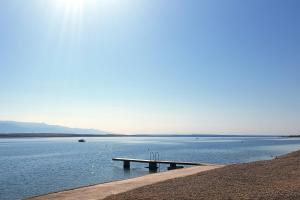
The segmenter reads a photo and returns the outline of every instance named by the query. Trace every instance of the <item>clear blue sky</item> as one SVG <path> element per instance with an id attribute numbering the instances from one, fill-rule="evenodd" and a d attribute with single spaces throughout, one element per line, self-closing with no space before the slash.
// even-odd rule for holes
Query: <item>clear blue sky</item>
<path id="1" fill-rule="evenodd" d="M 300 133 L 300 1 L 296 0 L 62 0 L 0 0 L 0 120 L 11 120 L 44 122 L 75 127 L 86 127 L 125 133 L 273 133 Z"/>

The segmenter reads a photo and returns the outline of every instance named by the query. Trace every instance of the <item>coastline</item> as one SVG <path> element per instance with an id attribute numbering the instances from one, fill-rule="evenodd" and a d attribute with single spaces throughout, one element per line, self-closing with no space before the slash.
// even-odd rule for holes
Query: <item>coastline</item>
<path id="1" fill-rule="evenodd" d="M 186 177 L 168 180 L 163 182 L 151 185 L 147 187 L 142 187 L 120 194 L 110 196 L 104 200 L 127 200 L 134 199 L 139 200 L 146 199 L 157 200 L 166 199 L 179 200 L 183 199 L 196 200 L 222 200 L 226 199 L 235 200 L 243 199 L 264 200 L 300 200 L 300 150 L 274 158 L 273 160 L 258 161 L 249 163 L 228 165 L 222 168 L 217 169 L 200 173 Z"/>
<path id="2" fill-rule="evenodd" d="M 152 199 L 156 200 L 165 199 L 189 199 L 191 200 L 202 199 L 288 199 L 293 200 L 300 199 L 300 151 L 296 151 L 285 155 L 277 157 L 271 160 L 258 161 L 249 163 L 228 165 L 229 166 L 203 166 L 187 168 L 152 174 L 136 178 L 84 187 L 35 197 L 28 199 L 35 200 L 66 199 L 100 199 L 111 200 Z"/>
<path id="3" fill-rule="evenodd" d="M 99 200 L 104 199 L 112 195 L 123 193 L 132 190 L 142 187 L 146 187 L 150 185 L 159 183 L 167 180 L 179 178 L 189 176 L 206 171 L 212 170 L 223 167 L 225 165 L 208 165 L 206 166 L 199 166 L 180 169 L 173 170 L 164 172 L 156 173 L 134 178 L 117 181 L 81 187 L 73 189 L 52 193 L 33 197 L 27 198 L 27 200 L 48 200 L 55 199 L 59 200 L 64 199 L 76 200 L 87 199 L 95 199 Z"/>

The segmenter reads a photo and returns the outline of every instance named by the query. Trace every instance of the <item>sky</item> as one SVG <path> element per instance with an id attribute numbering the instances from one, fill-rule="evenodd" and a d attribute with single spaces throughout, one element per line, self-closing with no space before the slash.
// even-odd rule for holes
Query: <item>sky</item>
<path id="1" fill-rule="evenodd" d="M 294 0 L 126 0 L 0 0 L 0 120 L 8 120 L 50 123 L 74 127 L 93 128 L 119 133 L 171 133 L 288 134 L 300 133 L 300 1 Z"/>

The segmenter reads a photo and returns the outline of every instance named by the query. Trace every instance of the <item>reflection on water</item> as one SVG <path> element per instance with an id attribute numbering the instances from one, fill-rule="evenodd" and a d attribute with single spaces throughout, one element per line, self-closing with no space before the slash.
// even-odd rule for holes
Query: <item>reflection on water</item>
<path id="1" fill-rule="evenodd" d="M 121 162 L 113 162 L 110 158 L 117 157 L 131 157 L 135 158 L 148 159 L 150 151 L 160 152 L 160 159 L 170 160 L 189 161 L 212 163 L 223 163 L 221 164 L 248 162 L 256 160 L 267 159 L 299 149 L 300 149 L 300 140 L 296 138 L 264 137 L 201 137 L 197 138 L 193 137 L 117 137 L 113 138 L 87 138 L 85 143 L 78 143 L 78 138 L 16 139 L 0 139 L 0 199 L 18 199 L 30 196 L 47 193 L 80 186 L 139 176 L 149 173 L 148 172 L 145 164 L 141 164 L 131 163 L 131 171 L 123 171 Z M 161 170 L 166 170 L 166 166 L 161 165 Z"/>

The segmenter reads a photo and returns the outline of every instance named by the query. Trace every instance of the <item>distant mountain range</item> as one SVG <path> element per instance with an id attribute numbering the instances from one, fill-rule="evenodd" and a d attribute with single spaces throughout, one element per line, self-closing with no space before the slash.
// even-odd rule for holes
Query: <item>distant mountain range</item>
<path id="1" fill-rule="evenodd" d="M 121 134 L 116 134 L 109 132 L 94 129 L 72 128 L 63 126 L 55 125 L 51 125 L 44 123 L 23 122 L 11 121 L 0 121 L 0 138 L 15 137 L 96 137 L 94 136 L 101 137 L 121 137 L 119 136 L 126 137 L 271 137 L 277 135 L 240 135 L 218 134 L 133 134 L 129 135 Z M 300 137 L 300 135 L 291 135 L 286 137 Z"/>
<path id="2" fill-rule="evenodd" d="M 56 134 L 54 135 L 61 134 L 67 134 L 98 135 L 108 135 L 112 134 L 112 133 L 94 129 L 71 128 L 69 127 L 55 125 L 51 125 L 44 123 L 32 123 L 26 122 L 6 121 L 0 121 L 0 134 L 48 134 L 46 135 L 52 134 Z"/>

